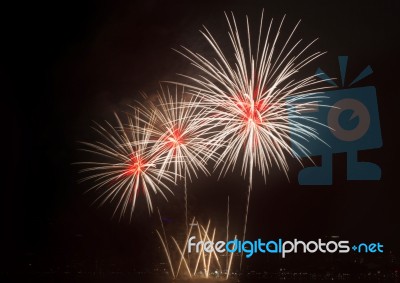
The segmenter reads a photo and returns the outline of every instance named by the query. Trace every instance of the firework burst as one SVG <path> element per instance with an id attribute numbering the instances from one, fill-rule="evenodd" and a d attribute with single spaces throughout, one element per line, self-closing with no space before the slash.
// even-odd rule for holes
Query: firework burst
<path id="1" fill-rule="evenodd" d="M 288 167 L 287 156 L 293 157 L 301 162 L 299 155 L 291 149 L 294 145 L 307 157 L 307 148 L 297 140 L 319 139 L 316 131 L 311 127 L 306 125 L 311 121 L 317 123 L 314 119 L 303 114 L 320 104 L 320 97 L 314 93 L 322 88 L 316 84 L 321 82 L 314 76 L 298 78 L 299 72 L 308 64 L 324 53 L 318 52 L 307 54 L 315 40 L 301 48 L 301 40 L 294 41 L 293 36 L 299 24 L 295 26 L 288 38 L 282 41 L 280 35 L 284 19 L 279 23 L 276 33 L 272 19 L 264 33 L 262 13 L 259 31 L 254 47 L 250 32 L 251 28 L 247 17 L 245 40 L 243 42 L 233 13 L 231 16 L 226 15 L 229 28 L 229 36 L 234 52 L 232 59 L 226 55 L 212 35 L 206 28 L 202 33 L 214 51 L 216 56 L 211 60 L 186 48 L 181 52 L 201 73 L 198 77 L 190 76 L 184 76 L 190 79 L 191 83 L 185 85 L 196 91 L 202 100 L 204 106 L 210 109 L 208 118 L 221 127 L 211 138 L 216 150 L 220 148 L 221 153 L 216 163 L 216 168 L 220 168 L 223 176 L 229 169 L 233 170 L 241 162 L 241 172 L 249 181 L 249 187 L 243 238 L 246 233 L 247 218 L 254 168 L 258 169 L 262 174 L 265 180 L 270 169 L 274 164 L 287 175 Z M 293 136 L 299 138 L 294 141 Z"/>
<path id="2" fill-rule="evenodd" d="M 192 180 L 193 176 L 198 178 L 198 171 L 208 176 L 209 174 L 206 164 L 209 159 L 216 161 L 216 153 L 212 148 L 209 137 L 213 127 L 206 123 L 204 117 L 206 118 L 208 109 L 203 107 L 199 99 L 191 95 L 186 94 L 183 88 L 175 85 L 173 92 L 169 87 L 161 87 L 159 93 L 151 99 L 147 98 L 148 103 L 140 108 L 144 118 L 144 122 L 148 124 L 154 144 L 154 149 L 163 159 L 160 172 L 161 173 L 168 169 L 174 172 L 174 180 L 176 181 L 183 178 L 184 182 L 185 202 L 185 215 L 187 230 L 188 228 L 187 186 L 187 180 Z"/>
<path id="3" fill-rule="evenodd" d="M 140 110 L 143 114 L 144 122 L 148 124 L 148 128 L 151 133 L 154 144 L 154 149 L 159 155 L 163 157 L 162 169 L 171 170 L 175 175 L 175 181 L 180 178 L 192 180 L 193 176 L 198 177 L 198 172 L 209 174 L 206 164 L 209 159 L 216 160 L 216 154 L 213 150 L 209 138 L 212 128 L 208 125 L 203 117 L 206 117 L 208 109 L 203 107 L 199 99 L 191 95 L 185 93 L 184 89 L 175 85 L 175 90 L 171 92 L 169 87 L 162 88 L 155 98 L 148 99 L 148 105 L 142 105 Z"/>
<path id="4" fill-rule="evenodd" d="M 216 41 L 208 30 L 202 33 L 216 53 L 216 59 L 212 61 L 185 48 L 183 55 L 189 59 L 202 73 L 200 77 L 185 76 L 194 82 L 188 86 L 195 90 L 202 99 L 203 106 L 209 108 L 211 115 L 207 118 L 223 126 L 223 130 L 214 132 L 213 144 L 219 147 L 224 145 L 224 149 L 215 166 L 223 166 L 222 173 L 226 173 L 227 169 L 235 167 L 241 153 L 243 153 L 242 173 L 248 176 L 251 184 L 254 166 L 258 167 L 265 178 L 271 166 L 275 164 L 286 173 L 289 168 L 287 163 L 286 154 L 299 158 L 291 149 L 290 144 L 296 142 L 290 138 L 292 134 L 302 137 L 306 140 L 310 138 L 318 138 L 317 134 L 313 128 L 303 125 L 302 121 L 314 119 L 301 114 L 320 104 L 319 97 L 315 95 L 315 91 L 322 89 L 315 84 L 322 82 L 313 75 L 296 81 L 294 77 L 303 67 L 323 54 L 320 52 L 304 55 L 315 40 L 298 51 L 301 40 L 290 45 L 293 35 L 299 24 L 297 24 L 282 46 L 277 46 L 281 29 L 284 19 L 280 22 L 277 32 L 273 33 L 273 21 L 271 20 L 266 35 L 263 34 L 263 15 L 261 21 L 256 48 L 251 47 L 250 26 L 247 19 L 247 53 L 243 46 L 233 13 L 231 18 L 226 16 L 230 30 L 229 34 L 234 51 L 234 62 L 230 63 Z M 297 142 L 296 147 L 307 153 L 306 146 Z"/>
<path id="5" fill-rule="evenodd" d="M 99 190 L 102 192 L 95 201 L 102 205 L 108 201 L 117 203 L 113 214 L 120 210 L 120 218 L 129 210 L 132 218 L 138 196 L 142 193 L 146 200 L 149 212 L 151 213 L 153 209 L 151 195 L 159 193 L 166 199 L 165 191 L 171 193 L 173 192 L 167 186 L 174 183 L 174 173 L 167 170 L 163 167 L 165 159 L 155 150 L 151 141 L 151 132 L 147 125 L 142 125 L 140 116 L 137 111 L 134 118 L 128 118 L 128 123 L 124 126 L 120 119 L 116 114 L 117 127 L 116 127 L 107 122 L 104 127 L 98 124 L 93 129 L 102 137 L 103 141 L 94 143 L 81 142 L 84 146 L 83 150 L 91 153 L 103 159 L 103 161 L 83 162 L 78 163 L 87 167 L 80 172 L 88 175 L 81 180 L 84 181 L 93 181 L 95 184 L 88 190 Z M 136 131 L 139 127 L 141 131 Z"/>

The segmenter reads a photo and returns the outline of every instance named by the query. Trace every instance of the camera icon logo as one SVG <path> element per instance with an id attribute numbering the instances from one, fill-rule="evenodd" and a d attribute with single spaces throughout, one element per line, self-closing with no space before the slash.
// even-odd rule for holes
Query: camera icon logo
<path id="1" fill-rule="evenodd" d="M 315 74 L 320 78 L 338 88 L 320 93 L 315 95 L 319 97 L 324 96 L 322 104 L 324 105 L 311 110 L 303 114 L 314 119 L 317 123 L 308 122 L 318 133 L 321 140 L 309 140 L 305 146 L 309 151 L 309 156 L 314 156 L 321 155 L 321 166 L 311 167 L 305 168 L 299 172 L 298 179 L 300 185 L 332 185 L 332 155 L 335 153 L 347 153 L 347 180 L 380 180 L 381 176 L 381 170 L 379 166 L 370 162 L 362 162 L 358 161 L 357 156 L 358 151 L 363 150 L 376 149 L 382 147 L 382 140 L 376 92 L 375 86 L 355 87 L 350 87 L 355 83 L 372 74 L 372 70 L 370 66 L 367 67 L 345 88 L 345 78 L 348 56 L 339 56 L 339 62 L 342 86 L 340 87 L 325 73 L 319 68 Z M 306 155 L 293 144 L 292 148 L 301 158 Z M 298 140 L 293 134 L 292 138 L 300 143 L 305 143 Z M 312 99 L 313 95 L 309 97 Z"/>

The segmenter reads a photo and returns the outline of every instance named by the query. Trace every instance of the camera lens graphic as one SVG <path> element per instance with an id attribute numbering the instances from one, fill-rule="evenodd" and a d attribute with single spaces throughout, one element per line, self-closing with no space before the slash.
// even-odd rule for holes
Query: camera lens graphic
<path id="1" fill-rule="evenodd" d="M 353 99 L 342 99 L 335 103 L 328 113 L 328 125 L 332 133 L 337 139 L 348 142 L 355 141 L 363 137 L 368 130 L 370 125 L 370 115 L 368 110 L 364 104 L 357 100 Z M 358 117 L 359 122 L 358 122 L 357 126 L 350 130 L 345 128 L 343 124 L 341 126 L 340 117 L 345 111 L 352 111 L 352 116 L 348 119 L 348 123 L 351 123 L 353 119 L 355 119 Z"/>

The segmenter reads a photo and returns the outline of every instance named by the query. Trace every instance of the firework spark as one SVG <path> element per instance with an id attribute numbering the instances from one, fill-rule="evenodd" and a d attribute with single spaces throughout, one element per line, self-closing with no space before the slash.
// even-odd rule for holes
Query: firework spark
<path id="1" fill-rule="evenodd" d="M 84 146 L 83 150 L 101 157 L 104 161 L 79 162 L 87 168 L 80 171 L 88 175 L 81 180 L 84 181 L 94 181 L 94 185 L 88 190 L 101 190 L 102 192 L 94 202 L 100 201 L 100 206 L 108 201 L 117 203 L 113 215 L 119 210 L 121 218 L 129 209 L 132 218 L 138 196 L 142 193 L 146 200 L 149 212 L 150 214 L 153 209 L 151 194 L 155 194 L 159 193 L 166 199 L 165 191 L 172 193 L 167 184 L 174 184 L 174 173 L 169 171 L 162 166 L 165 159 L 155 151 L 150 139 L 151 133 L 147 125 L 142 125 L 139 113 L 136 112 L 135 118 L 127 118 L 128 123 L 124 126 L 119 117 L 115 115 L 117 123 L 116 127 L 107 122 L 104 127 L 98 124 L 93 129 L 102 137 L 103 141 L 94 143 L 81 142 Z M 142 131 L 135 131 L 140 127 Z"/>
<path id="2" fill-rule="evenodd" d="M 277 32 L 271 19 L 265 34 L 263 27 L 263 13 L 261 18 L 259 31 L 254 48 L 250 33 L 251 27 L 246 16 L 247 26 L 246 40 L 242 41 L 233 13 L 231 16 L 226 15 L 229 28 L 229 35 L 234 52 L 232 59 L 226 55 L 207 28 L 202 34 L 215 52 L 216 57 L 211 60 L 186 48 L 181 53 L 202 73 L 198 77 L 184 76 L 192 81 L 187 86 L 196 91 L 201 98 L 204 106 L 210 109 L 209 119 L 220 126 L 221 130 L 217 132 L 211 138 L 216 150 L 221 147 L 221 153 L 214 168 L 221 168 L 220 176 L 235 168 L 241 163 L 241 172 L 249 181 L 249 185 L 243 238 L 246 234 L 247 218 L 254 168 L 258 169 L 262 174 L 265 180 L 270 169 L 274 164 L 287 175 L 288 167 L 287 156 L 293 157 L 301 162 L 299 155 L 291 149 L 291 145 L 297 147 L 306 157 L 308 152 L 304 144 L 290 138 L 296 136 L 304 141 L 311 139 L 319 139 L 316 131 L 311 127 L 306 125 L 305 121 L 317 122 L 303 113 L 320 104 L 320 97 L 314 93 L 322 88 L 316 84 L 321 82 L 314 75 L 298 79 L 299 71 L 305 66 L 323 54 L 321 51 L 306 55 L 315 40 L 301 48 L 301 40 L 293 42 L 293 36 L 299 24 L 295 26 L 289 37 L 281 42 L 280 35 L 284 19 L 278 24 Z"/>

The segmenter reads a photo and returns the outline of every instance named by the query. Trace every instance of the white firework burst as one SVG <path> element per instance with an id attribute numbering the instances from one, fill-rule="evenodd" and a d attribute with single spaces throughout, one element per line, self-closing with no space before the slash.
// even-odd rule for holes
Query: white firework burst
<path id="1" fill-rule="evenodd" d="M 143 114 L 144 119 L 143 122 L 146 123 L 151 134 L 154 145 L 154 150 L 163 158 L 160 173 L 166 170 L 174 172 L 174 180 L 183 179 L 184 183 L 185 212 L 186 226 L 188 227 L 187 179 L 192 180 L 193 176 L 198 178 L 198 172 L 209 175 L 206 165 L 209 160 L 217 161 L 217 154 L 212 145 L 209 138 L 213 128 L 206 120 L 208 108 L 203 107 L 201 101 L 195 96 L 185 93 L 184 88 L 175 85 L 172 92 L 169 87 L 160 86 L 160 91 L 157 95 L 147 99 L 147 103 L 139 109 Z"/>
<path id="2" fill-rule="evenodd" d="M 147 104 L 142 106 L 139 110 L 143 113 L 144 121 L 151 133 L 154 144 L 154 149 L 159 155 L 163 157 L 162 169 L 169 170 L 175 173 L 175 180 L 182 178 L 192 180 L 192 177 L 198 177 L 198 172 L 209 174 L 206 164 L 209 159 L 216 160 L 216 152 L 214 151 L 209 138 L 212 127 L 206 121 L 208 108 L 204 108 L 200 100 L 196 97 L 185 93 L 184 89 L 176 85 L 175 90 L 171 91 L 169 87 L 161 87 L 159 93 L 151 99 L 147 98 Z"/>
<path id="3" fill-rule="evenodd" d="M 202 72 L 199 77 L 185 76 L 193 82 L 186 85 L 197 92 L 202 99 L 203 106 L 209 108 L 211 115 L 207 118 L 222 126 L 222 131 L 216 131 L 213 137 L 213 145 L 225 147 L 215 166 L 222 166 L 221 173 L 235 167 L 242 153 L 242 174 L 247 175 L 251 184 L 254 166 L 258 167 L 265 178 L 271 166 L 275 164 L 286 173 L 289 169 L 286 154 L 299 159 L 298 155 L 290 147 L 293 142 L 303 153 L 307 153 L 307 148 L 302 144 L 291 138 L 291 134 L 306 140 L 313 138 L 318 139 L 318 135 L 312 127 L 308 126 L 310 121 L 317 123 L 314 119 L 303 114 L 312 110 L 321 102 L 322 97 L 314 94 L 322 88 L 315 85 L 321 82 L 314 75 L 297 79 L 295 77 L 303 67 L 323 54 L 322 52 L 315 52 L 309 55 L 304 55 L 315 40 L 310 43 L 303 48 L 299 50 L 300 40 L 291 45 L 292 36 L 300 23 L 296 25 L 290 35 L 283 44 L 278 46 L 280 32 L 285 18 L 280 22 L 277 32 L 273 33 L 273 21 L 271 20 L 265 36 L 263 32 L 263 14 L 261 20 L 256 48 L 252 47 L 249 22 L 247 18 L 247 40 L 242 43 L 233 13 L 231 18 L 226 15 L 229 27 L 229 36 L 234 49 L 233 62 L 224 53 L 212 35 L 207 29 L 202 33 L 215 52 L 216 58 L 212 60 L 206 58 L 185 48 L 183 54 L 196 67 Z"/>
<path id="4" fill-rule="evenodd" d="M 116 115 L 117 126 L 116 127 L 107 122 L 104 127 L 99 124 L 92 128 L 101 136 L 102 140 L 95 143 L 81 142 L 84 146 L 83 150 L 98 156 L 102 161 L 81 162 L 86 168 L 80 171 L 88 175 L 81 180 L 84 181 L 93 181 L 94 185 L 88 190 L 97 190 L 102 192 L 94 202 L 101 201 L 100 206 L 107 202 L 115 202 L 115 206 L 114 215 L 119 209 L 121 218 L 129 208 L 130 212 L 130 217 L 132 217 L 138 197 L 142 192 L 146 200 L 149 212 L 153 212 L 152 194 L 160 193 L 166 200 L 167 198 L 164 191 L 172 193 L 168 185 L 174 184 L 174 174 L 161 166 L 165 159 L 155 151 L 150 138 L 152 133 L 147 126 L 142 124 L 138 113 L 132 118 L 127 118 L 127 124 L 125 125 L 121 122 L 120 118 Z M 142 129 L 139 131 L 135 129 Z"/>

